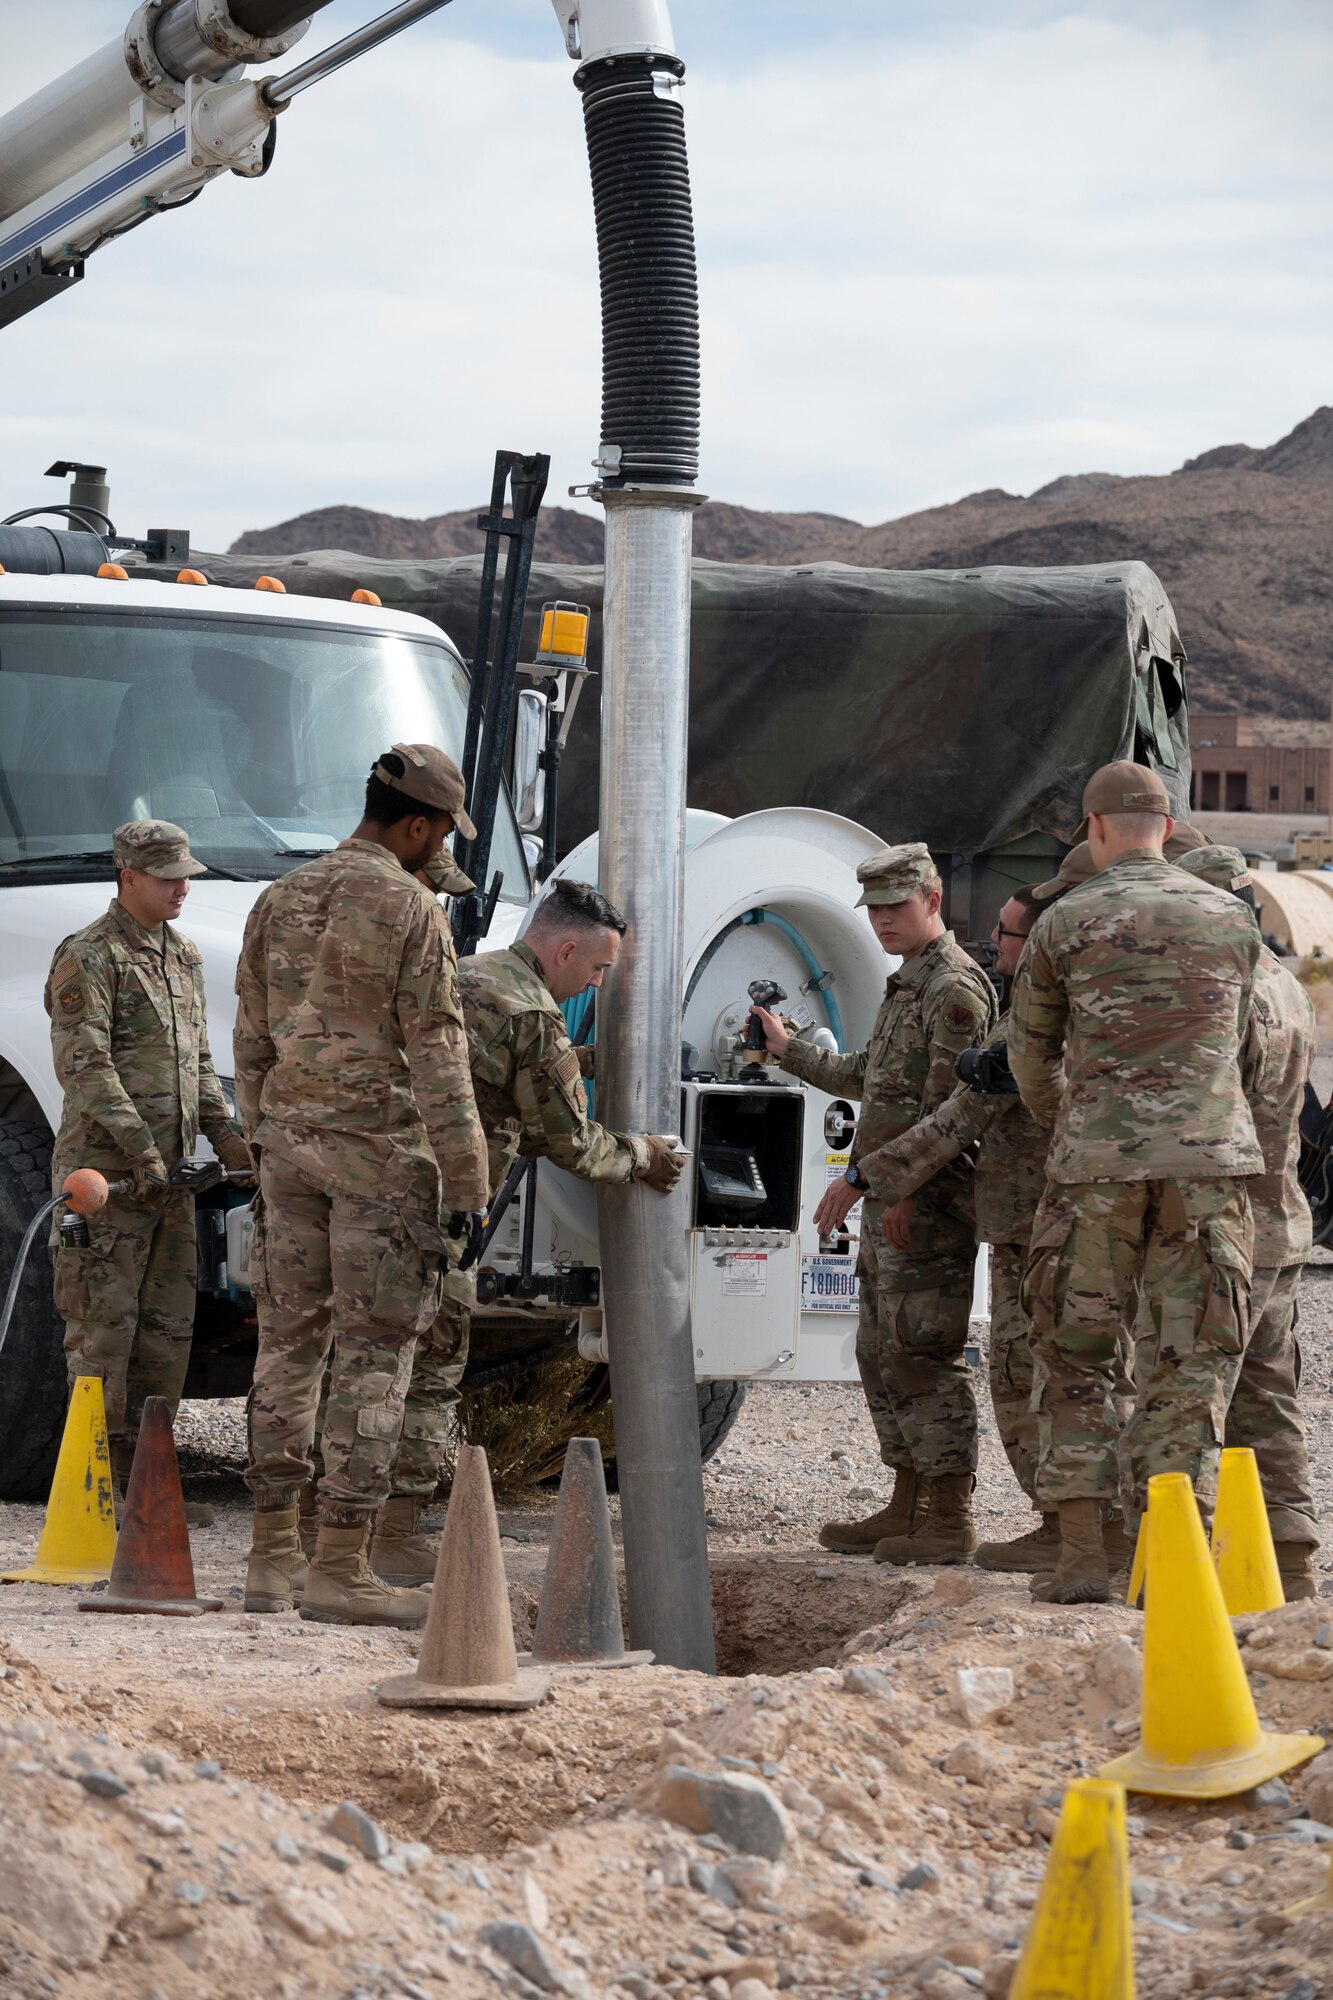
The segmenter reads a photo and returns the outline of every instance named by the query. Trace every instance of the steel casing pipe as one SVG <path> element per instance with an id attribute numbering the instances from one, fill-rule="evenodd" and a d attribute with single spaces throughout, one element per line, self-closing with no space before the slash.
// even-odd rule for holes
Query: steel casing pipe
<path id="1" fill-rule="evenodd" d="M 600 807 L 600 887 L 630 917 L 629 933 L 599 1001 L 597 1059 L 598 1116 L 616 1130 L 677 1131 L 680 1121 L 680 1024 L 683 983 L 683 877 L 692 494 L 607 491 Z M 635 1185 L 598 1188 L 598 1220 L 622 1511 L 631 1645 L 651 1648 L 664 1663 L 711 1673 L 715 1662 L 690 1308 L 688 1177 L 670 1197 Z"/>

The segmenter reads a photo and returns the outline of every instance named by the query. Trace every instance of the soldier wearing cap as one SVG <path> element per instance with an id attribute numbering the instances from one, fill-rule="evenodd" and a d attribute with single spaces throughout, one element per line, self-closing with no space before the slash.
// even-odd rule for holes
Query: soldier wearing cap
<path id="1" fill-rule="evenodd" d="M 1063 859 L 1055 876 L 1034 886 L 1031 892 L 1038 904 L 1047 904 L 1067 891 L 1095 878 L 1098 872 L 1088 841 L 1083 839 L 1070 849 Z M 1163 846 L 1164 858 L 1177 863 L 1189 853 L 1209 847 L 1208 837 L 1190 824 L 1175 825 Z"/>
<path id="2" fill-rule="evenodd" d="M 1253 1271 L 1249 1304 L 1249 1333 L 1226 1420 L 1225 1446 L 1254 1449 L 1286 1600 L 1316 1596 L 1314 1556 L 1319 1540 L 1304 1427 L 1297 1395 L 1302 1362 L 1297 1337 L 1299 1280 L 1312 1245 L 1312 1218 L 1299 1181 L 1300 1115 L 1316 1042 L 1316 1019 L 1310 996 L 1294 976 L 1266 946 L 1256 968 L 1252 1016 L 1242 1057 L 1248 1097 L 1264 1159 L 1264 1172 L 1247 1182 L 1254 1215 Z M 1254 907 L 1252 880 L 1241 852 L 1231 847 L 1207 846 L 1183 856 L 1177 866 Z M 1264 1062 L 1275 1064 L 1275 1080 L 1264 1086 Z"/>
<path id="3" fill-rule="evenodd" d="M 787 1034 L 773 1013 L 756 1007 L 768 1047 L 785 1069 L 831 1095 L 862 1099 L 847 1174 L 826 1191 L 814 1215 L 822 1235 L 835 1234 L 858 1199 L 864 1202 L 858 1269 L 861 1299 L 856 1359 L 885 1464 L 896 1470 L 892 1504 L 863 1521 L 827 1523 L 819 1535 L 823 1545 L 892 1562 L 963 1561 L 977 1549 L 970 1499 L 977 1460 L 977 1412 L 964 1355 L 975 1257 L 969 1164 L 959 1159 L 942 1166 L 916 1193 L 885 1207 L 893 1168 L 880 1175 L 878 1153 L 952 1095 L 957 1054 L 985 1039 L 996 1019 L 995 995 L 984 973 L 959 947 L 939 916 L 942 886 L 926 845 L 913 842 L 879 851 L 857 869 L 872 928 L 886 953 L 899 955 L 866 1050 L 847 1054 L 823 1051 Z"/>
<path id="4" fill-rule="evenodd" d="M 1262 1170 L 1263 1159 L 1242 1082 L 1240 1060 L 1261 945 L 1250 915 L 1236 902 L 1164 860 L 1162 849 L 1173 828 L 1169 795 L 1155 772 L 1119 761 L 1095 773 L 1085 789 L 1083 826 L 1098 873 L 1038 918 L 1018 972 L 1010 1014 L 1009 1057 L 1022 1096 L 1035 1117 L 1055 1124 L 1046 1191 L 1036 1219 L 1025 1286 L 1040 1380 L 1039 1499 L 1058 1510 L 1062 1554 L 1053 1577 L 1034 1586 L 1035 1597 L 1054 1602 L 1105 1601 L 1110 1591 L 1101 1515 L 1117 1491 L 1116 1351 L 1142 1289 L 1155 1323 L 1153 1367 L 1141 1381 L 1127 1439 L 1137 1510 L 1153 1473 L 1185 1470 L 1207 1498 L 1245 1336 L 1253 1225 L 1245 1178 Z"/>
<path id="5" fill-rule="evenodd" d="M 447 1266 L 461 1263 L 488 1201 L 486 1147 L 471 1087 L 452 939 L 438 903 L 415 879 L 456 826 L 472 837 L 459 767 L 434 745 L 396 744 L 378 759 L 367 782 L 365 815 L 349 839 L 266 888 L 251 911 L 238 968 L 235 1042 L 238 1107 L 259 1160 L 260 1192 L 250 1275 L 259 1317 L 259 1349 L 250 1401 L 251 1462 L 246 1476 L 257 1506 L 245 1601 L 249 1610 L 285 1610 L 300 1595 L 302 1617 L 326 1622 L 417 1626 L 425 1616 L 423 1596 L 386 1585 L 370 1570 L 365 1551 L 373 1518 L 388 1493 L 416 1342 L 437 1317 Z M 313 1472 L 312 1447 L 325 1367 L 331 1355 L 316 1545 L 308 1576 L 299 1541 L 297 1495 Z"/>
<path id="6" fill-rule="evenodd" d="M 1008 992 L 1030 929 L 1053 897 L 1038 902 L 1036 890 L 1020 889 L 1003 905 L 993 932 L 1002 1011 L 984 1044 L 989 1059 L 979 1062 L 977 1051 L 965 1052 L 957 1063 L 962 1079 L 948 1099 L 860 1164 L 880 1195 L 892 1205 L 915 1194 L 944 1168 L 975 1150 L 974 1190 L 977 1240 L 991 1245 L 989 1375 L 992 1404 L 999 1438 L 1024 1495 L 1036 1504 L 1037 1424 L 1032 1407 L 1033 1366 L 1029 1326 L 1019 1292 L 1035 1215 L 1044 1188 L 1051 1129 L 1038 1123 L 1019 1098 L 1007 1063 Z M 983 1543 L 975 1553 L 979 1566 L 996 1570 L 1041 1572 L 1055 1569 L 1060 1540 L 1054 1510 L 1044 1510 L 1040 1526 L 1008 1543 Z M 1051 895 L 1066 893 L 1062 883 Z"/>
<path id="7" fill-rule="evenodd" d="M 626 920 L 592 885 L 557 877 L 534 908 L 523 935 L 511 948 L 465 958 L 459 976 L 473 1084 L 489 1152 L 489 1193 L 493 1200 L 517 1158 L 544 1159 L 587 1182 L 615 1184 L 637 1181 L 662 1194 L 677 1186 L 686 1156 L 668 1135 L 624 1135 L 591 1120 L 582 1078 L 591 1050 L 572 1047 L 561 1003 L 599 986 L 620 953 Z M 450 1271 L 433 1331 L 418 1344 L 389 1500 L 380 1518 L 370 1557 L 375 1572 L 405 1585 L 428 1582 L 435 1574 L 437 1548 L 419 1529 L 420 1507 L 434 1494 L 442 1469 L 449 1415 L 466 1362 L 476 1290 L 474 1271 Z"/>
<path id="8" fill-rule="evenodd" d="M 128 1186 L 88 1221 L 88 1248 L 64 1247 L 53 1236 L 55 1300 L 64 1319 L 70 1379 L 91 1374 L 103 1380 L 113 1472 L 124 1489 L 146 1396 L 163 1395 L 176 1405 L 184 1383 L 194 1322 L 197 1256 L 193 1196 L 169 1187 L 169 1173 L 192 1154 L 201 1130 L 229 1170 L 248 1175 L 250 1156 L 217 1081 L 208 1044 L 201 954 L 172 926 L 203 863 L 191 858 L 187 833 L 167 821 L 138 821 L 119 826 L 112 838 L 118 890 L 105 915 L 58 945 L 45 991 L 56 1073 L 65 1095 L 53 1159 L 54 1188 L 76 1167 L 91 1167 Z"/>

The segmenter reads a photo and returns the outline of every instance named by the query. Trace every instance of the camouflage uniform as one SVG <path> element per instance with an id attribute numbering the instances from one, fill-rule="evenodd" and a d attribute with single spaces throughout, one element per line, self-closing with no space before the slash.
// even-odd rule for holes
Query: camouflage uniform
<path id="1" fill-rule="evenodd" d="M 989 1372 L 992 1401 L 1000 1439 L 1024 1494 L 1034 1501 L 1038 1427 L 1032 1405 L 1033 1369 L 1029 1326 L 1021 1305 L 1020 1290 L 1035 1215 L 1045 1183 L 1045 1164 L 1051 1129 L 1038 1123 L 1016 1094 L 985 1094 L 961 1084 L 944 1103 L 900 1136 L 858 1162 L 874 1198 L 890 1205 L 916 1193 L 944 1168 L 977 1147 L 973 1185 L 977 1240 L 992 1244 Z M 986 1047 L 1006 1040 L 1007 1013 L 987 1038 Z"/>
<path id="2" fill-rule="evenodd" d="M 320 1511 L 327 1524 L 355 1526 L 387 1495 L 417 1337 L 429 1329 L 439 1307 L 448 1245 L 441 1217 L 486 1206 L 485 1146 L 469 1080 L 453 944 L 439 906 L 378 842 L 353 838 L 266 888 L 248 920 L 237 976 L 236 1073 L 239 1110 L 261 1162 L 252 1273 L 261 1333 L 250 1405 L 251 1463 L 246 1478 L 263 1509 L 287 1507 L 307 1477 L 324 1369 L 332 1346 L 332 1370 L 324 1432 Z"/>
<path id="3" fill-rule="evenodd" d="M 587 1181 L 621 1183 L 641 1177 L 651 1160 L 644 1140 L 623 1137 L 589 1120 L 580 1063 L 593 1052 L 572 1048 L 564 1015 L 546 987 L 538 957 L 525 942 L 510 949 L 466 958 L 459 973 L 473 1087 L 487 1142 L 491 1198 L 497 1193 L 517 1155 L 543 1158 Z M 451 1271 L 445 1281 L 445 1301 L 429 1335 L 418 1343 L 393 1481 L 394 1495 L 430 1496 L 439 1479 L 449 1416 L 467 1360 L 471 1314 L 475 1304 L 475 1273 Z"/>
<path id="4" fill-rule="evenodd" d="M 1265 947 L 1256 967 L 1252 1015 L 1243 1061 L 1249 1101 L 1266 1170 L 1248 1182 L 1254 1225 L 1249 1335 L 1226 1422 L 1225 1445 L 1251 1447 L 1255 1451 L 1274 1543 L 1319 1544 L 1305 1434 L 1297 1398 L 1302 1359 L 1296 1334 L 1298 1281 L 1312 1246 L 1312 1218 L 1297 1175 L 1300 1149 L 1299 1118 L 1316 1042 L 1316 1020 L 1311 1000 L 1300 981 Z M 1245 882 L 1243 857 L 1236 850 L 1212 849 L 1201 854 L 1190 872 L 1223 887 L 1228 867 Z M 1271 1083 L 1264 1080 L 1269 1063 L 1279 1072 Z"/>
<path id="5" fill-rule="evenodd" d="M 157 1157 L 168 1172 L 192 1154 L 200 1130 L 216 1148 L 236 1158 L 242 1143 L 216 1078 L 207 1039 L 202 962 L 196 947 L 165 922 L 155 930 L 139 924 L 117 897 L 104 915 L 57 946 L 45 991 L 56 1074 L 65 1096 L 53 1157 L 53 1192 L 73 1168 L 94 1167 L 113 1181 L 129 1177 L 136 1165 Z M 180 1397 L 188 1364 L 196 1298 L 195 1208 L 192 1194 L 166 1190 L 154 1195 L 113 1194 L 104 1208 L 88 1220 L 89 1248 L 65 1248 L 53 1233 L 54 1292 L 65 1327 L 69 1376 L 94 1375 L 103 1380 L 108 1430 L 121 1472 L 133 1448 L 146 1396 Z M 137 822 L 116 833 L 118 866 L 138 867 L 151 861 L 155 844 L 189 855 L 185 833 L 165 822 Z M 123 846 L 126 833 L 138 838 L 138 849 Z"/>
<path id="6" fill-rule="evenodd" d="M 857 1269 L 861 1284 L 856 1360 L 885 1465 L 930 1477 L 974 1473 L 977 1461 L 976 1404 L 964 1356 L 975 1259 L 970 1167 L 955 1159 L 922 1185 L 910 1231 L 911 1250 L 902 1254 L 886 1242 L 880 1225 L 886 1203 L 872 1185 L 864 1200 Z M 866 1051 L 842 1054 L 821 1050 L 798 1038 L 789 1043 L 780 1067 L 830 1095 L 861 1099 L 862 1104 L 850 1158 L 864 1173 L 876 1154 L 953 1095 L 957 1054 L 984 1038 L 996 1020 L 994 992 L 986 976 L 946 930 L 891 976 Z M 888 857 L 916 853 L 919 843 L 886 850 Z"/>
<path id="7" fill-rule="evenodd" d="M 1039 1371 L 1041 1452 L 1037 1489 L 1043 1505 L 1116 1496 L 1115 1357 L 1121 1326 L 1132 1326 L 1140 1288 L 1148 1299 L 1156 1332 L 1154 1364 L 1141 1390 L 1127 1441 L 1139 1506 L 1150 1474 L 1184 1469 L 1208 1495 L 1246 1332 L 1252 1221 L 1244 1176 L 1260 1171 L 1262 1159 L 1238 1063 L 1261 946 L 1247 910 L 1144 848 L 1116 855 L 1101 873 L 1038 918 L 1019 967 L 1010 1014 L 1010 1062 L 1029 1110 L 1055 1127 L 1024 1291 Z"/>

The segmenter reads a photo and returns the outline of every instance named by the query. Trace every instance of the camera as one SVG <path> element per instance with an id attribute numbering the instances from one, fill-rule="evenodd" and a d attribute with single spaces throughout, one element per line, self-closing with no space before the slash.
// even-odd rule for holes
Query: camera
<path id="1" fill-rule="evenodd" d="M 981 1094 L 1017 1094 L 1018 1088 L 1009 1065 L 1006 1042 L 998 1041 L 985 1048 L 970 1048 L 958 1055 L 955 1065 L 956 1074 L 969 1088 Z"/>

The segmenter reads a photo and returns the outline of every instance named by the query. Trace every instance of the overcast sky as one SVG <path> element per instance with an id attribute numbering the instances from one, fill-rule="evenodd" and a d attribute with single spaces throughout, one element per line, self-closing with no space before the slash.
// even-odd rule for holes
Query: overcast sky
<path id="1" fill-rule="evenodd" d="M 704 340 L 703 485 L 712 496 L 770 509 L 818 509 L 876 521 L 993 485 L 1024 493 L 1065 471 L 1161 472 L 1220 442 L 1269 443 L 1333 394 L 1329 351 L 1333 309 L 1333 13 L 1324 0 L 1109 0 L 1080 7 L 1025 0 L 675 0 L 698 233 Z M 438 16 L 304 96 L 282 117 L 273 172 L 257 183 L 222 177 L 184 214 L 159 218 L 91 259 L 83 285 L 1 333 L 0 512 L 55 492 L 41 473 L 59 455 L 107 462 L 120 525 L 187 524 L 201 547 L 222 547 L 242 530 L 338 501 L 420 516 L 477 502 L 497 446 L 552 452 L 552 499 L 587 477 L 598 437 L 600 339 L 591 201 L 578 100 L 549 0 L 457 0 Z M 0 109 L 122 31 L 131 0 L 0 0 Z M 335 0 L 308 35 L 302 55 L 381 10 L 388 0 Z"/>

